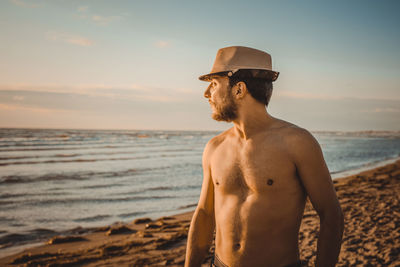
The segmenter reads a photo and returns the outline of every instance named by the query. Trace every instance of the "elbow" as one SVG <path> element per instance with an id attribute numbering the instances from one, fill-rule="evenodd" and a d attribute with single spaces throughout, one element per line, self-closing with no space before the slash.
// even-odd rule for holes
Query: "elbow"
<path id="1" fill-rule="evenodd" d="M 195 211 L 193 215 L 192 222 L 193 223 L 195 222 L 205 227 L 205 226 L 212 227 L 214 226 L 214 211 L 200 206 L 198 206 Z"/>
<path id="2" fill-rule="evenodd" d="M 195 215 L 198 216 L 210 218 L 213 218 L 214 216 L 214 211 L 213 206 L 209 205 L 211 206 L 198 205 L 195 211 Z"/>
<path id="3" fill-rule="evenodd" d="M 213 225 L 214 223 L 214 215 L 213 211 L 207 210 L 209 209 L 200 208 L 198 207 L 195 212 L 195 215 L 199 221 L 200 220 L 203 224 L 204 223 L 208 225 Z"/>
<path id="4" fill-rule="evenodd" d="M 191 222 L 189 233 L 189 237 L 191 246 L 194 251 L 198 251 L 206 253 L 206 252 L 211 244 L 213 236 L 215 226 L 214 219 L 214 215 L 209 213 L 209 211 L 198 207 L 196 209 Z"/>

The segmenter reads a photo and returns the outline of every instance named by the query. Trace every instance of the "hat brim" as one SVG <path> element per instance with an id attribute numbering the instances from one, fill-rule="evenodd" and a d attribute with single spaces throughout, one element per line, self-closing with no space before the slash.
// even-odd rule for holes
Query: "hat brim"
<path id="1" fill-rule="evenodd" d="M 279 72 L 271 71 L 272 70 L 258 69 L 250 69 L 253 70 L 260 70 L 260 72 L 256 73 L 258 74 L 252 77 L 262 78 L 273 81 L 276 81 L 279 75 Z M 220 76 L 228 76 L 227 74 L 231 71 L 224 71 L 222 72 L 216 72 L 203 75 L 199 76 L 199 80 L 208 82 L 211 81 L 212 78 Z"/>

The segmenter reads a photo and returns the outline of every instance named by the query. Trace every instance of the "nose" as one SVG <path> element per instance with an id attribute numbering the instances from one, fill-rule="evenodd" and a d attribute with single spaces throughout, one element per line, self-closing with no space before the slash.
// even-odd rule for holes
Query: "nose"
<path id="1" fill-rule="evenodd" d="M 207 88 L 204 93 L 204 97 L 206 98 L 210 98 L 211 95 L 210 94 L 211 83 Z"/>

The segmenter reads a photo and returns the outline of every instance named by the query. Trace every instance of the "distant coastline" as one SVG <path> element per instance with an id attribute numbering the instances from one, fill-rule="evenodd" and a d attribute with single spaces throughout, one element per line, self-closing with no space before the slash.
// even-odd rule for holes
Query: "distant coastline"
<path id="1" fill-rule="evenodd" d="M 43 127 L 45 128 L 37 127 L 0 127 L 0 130 L 54 130 L 69 131 L 67 130 L 76 131 L 118 131 L 131 131 L 138 132 L 143 131 L 147 131 L 178 132 L 210 132 L 219 133 L 225 130 L 205 129 L 150 129 L 152 128 L 147 129 L 125 128 L 127 129 L 119 128 L 65 128 L 61 128 Z M 312 133 L 322 134 L 343 135 L 347 134 L 357 136 L 383 136 L 381 137 L 389 136 L 400 137 L 400 130 L 338 130 L 311 130 L 307 129 Z"/>

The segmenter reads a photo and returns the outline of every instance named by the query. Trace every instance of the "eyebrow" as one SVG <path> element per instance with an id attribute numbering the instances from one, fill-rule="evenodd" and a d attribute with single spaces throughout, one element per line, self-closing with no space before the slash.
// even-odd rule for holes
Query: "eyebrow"
<path id="1" fill-rule="evenodd" d="M 224 77 L 222 76 L 215 76 L 211 78 L 211 80 L 215 79 L 216 80 L 221 79 Z"/>

